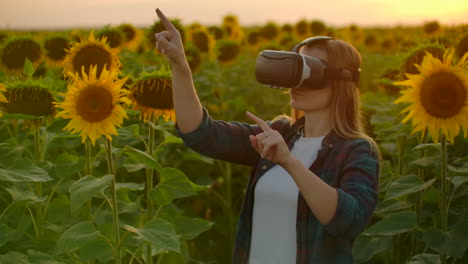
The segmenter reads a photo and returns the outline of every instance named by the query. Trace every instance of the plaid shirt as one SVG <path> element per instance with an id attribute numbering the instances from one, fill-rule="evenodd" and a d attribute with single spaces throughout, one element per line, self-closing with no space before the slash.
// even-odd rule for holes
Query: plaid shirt
<path id="1" fill-rule="evenodd" d="M 340 138 L 333 130 L 322 140 L 322 147 L 310 169 L 325 182 L 338 190 L 338 202 L 335 214 L 331 221 L 326 225 L 322 225 L 313 214 L 300 192 L 298 198 L 296 228 L 297 264 L 323 263 L 352 263 L 352 248 L 353 242 L 357 235 L 364 230 L 370 219 L 378 199 L 378 186 L 379 164 L 377 154 L 372 152 L 369 143 L 363 139 L 348 139 Z M 213 120 L 208 113 L 204 108 L 204 116 L 199 128 L 184 135 L 177 127 L 177 131 L 187 146 L 203 154 L 214 158 L 251 166 L 253 170 L 248 183 L 240 214 L 236 232 L 235 245 L 233 253 L 233 264 L 243 264 L 248 262 L 250 249 L 254 192 L 255 186 L 260 177 L 275 164 L 267 160 L 261 158 L 251 145 L 248 135 L 255 135 L 263 132 L 259 126 L 236 122 L 228 122 Z M 303 127 L 304 123 L 303 117 L 291 126 L 286 119 L 268 123 L 274 129 L 279 131 L 291 150 Z"/>

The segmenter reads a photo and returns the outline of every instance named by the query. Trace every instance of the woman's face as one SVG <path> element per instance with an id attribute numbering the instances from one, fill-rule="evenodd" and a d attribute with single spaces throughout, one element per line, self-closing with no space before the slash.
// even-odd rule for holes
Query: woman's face
<path id="1" fill-rule="evenodd" d="M 290 89 L 291 106 L 296 110 L 300 110 L 306 112 L 313 112 L 326 110 L 329 106 L 331 95 L 331 87 L 327 84 L 323 89 L 303 88 L 298 88 Z M 299 53 L 306 55 L 315 57 L 322 60 L 326 62 L 328 61 L 328 57 L 326 53 L 323 49 L 315 47 L 308 47 L 306 46 L 301 49 Z"/>

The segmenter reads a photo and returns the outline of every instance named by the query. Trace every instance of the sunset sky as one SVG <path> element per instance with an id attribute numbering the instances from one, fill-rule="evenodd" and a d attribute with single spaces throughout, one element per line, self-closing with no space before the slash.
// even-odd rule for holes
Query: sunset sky
<path id="1" fill-rule="evenodd" d="M 428 21 L 436 20 L 443 24 L 450 25 L 468 24 L 468 0 L 325 0 L 321 1 L 307 0 L 237 0 L 231 1 L 211 0 L 63 0 L 0 0 L 0 29 L 29 29 L 91 27 L 100 27 L 106 25 L 117 25 L 125 22 L 140 26 L 148 26 L 158 19 L 154 11 L 157 6 L 170 18 L 180 18 L 183 24 L 197 22 L 207 25 L 221 23 L 223 15 L 232 14 L 237 15 L 242 25 L 260 25 L 273 20 L 278 23 L 294 23 L 302 19 L 312 20 L 319 19 L 330 25 L 337 26 L 353 23 L 364 26 L 385 25 L 418 25 Z"/>

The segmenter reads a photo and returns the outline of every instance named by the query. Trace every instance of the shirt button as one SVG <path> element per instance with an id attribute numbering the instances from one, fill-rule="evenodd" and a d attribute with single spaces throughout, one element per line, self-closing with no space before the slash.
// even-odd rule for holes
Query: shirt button
<path id="1" fill-rule="evenodd" d="M 262 168 L 264 170 L 268 167 L 265 165 L 263 165 Z"/>

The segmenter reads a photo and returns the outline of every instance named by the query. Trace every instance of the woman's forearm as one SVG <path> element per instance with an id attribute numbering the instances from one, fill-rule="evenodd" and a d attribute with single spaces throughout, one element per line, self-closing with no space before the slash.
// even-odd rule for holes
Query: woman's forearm
<path id="1" fill-rule="evenodd" d="M 174 107 L 178 126 L 182 133 L 187 133 L 193 131 L 199 126 L 202 120 L 203 116 L 202 106 L 195 89 L 190 68 L 187 62 L 173 66 L 172 67 L 172 75 L 173 97 Z"/>
<path id="2" fill-rule="evenodd" d="M 335 214 L 338 202 L 338 195 L 337 190 L 326 183 L 302 164 L 299 160 L 293 158 L 286 164 L 282 166 L 293 178 L 301 193 L 309 207 L 322 225 L 328 224 L 333 218 Z"/>

